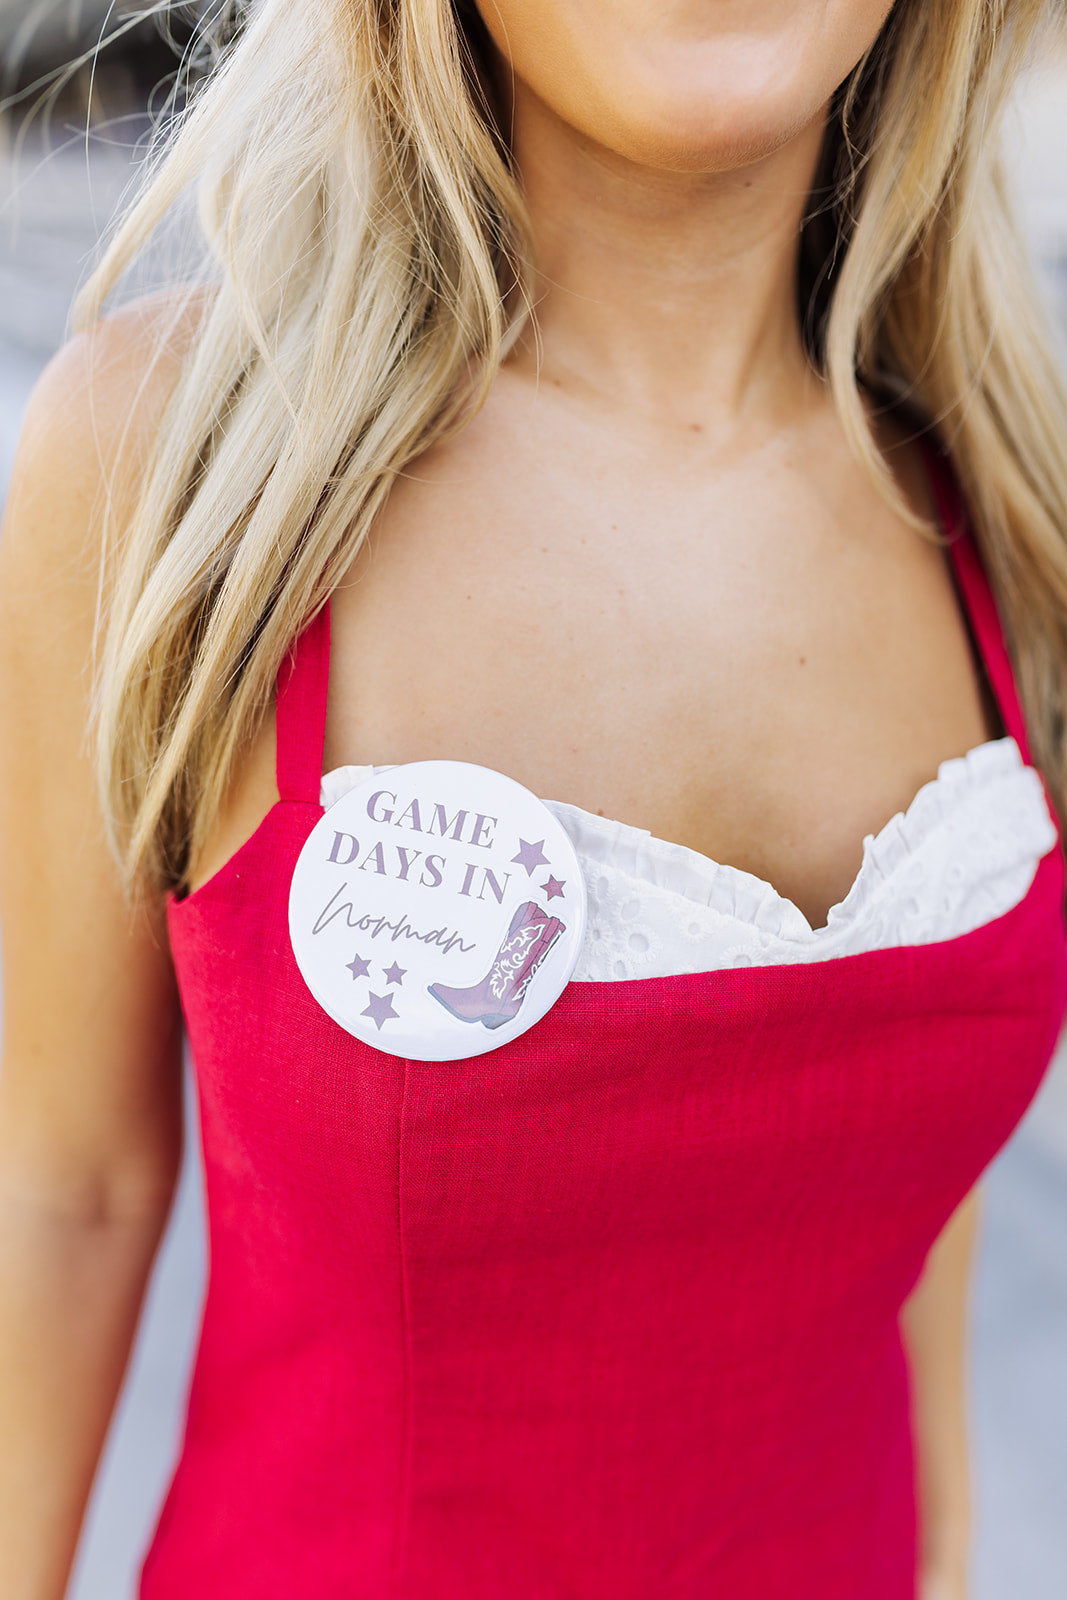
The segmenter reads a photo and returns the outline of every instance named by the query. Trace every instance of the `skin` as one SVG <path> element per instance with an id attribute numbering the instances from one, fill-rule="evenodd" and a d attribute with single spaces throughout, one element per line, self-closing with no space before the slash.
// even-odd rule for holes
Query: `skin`
<path id="1" fill-rule="evenodd" d="M 950 758 L 996 734 L 943 553 L 881 499 L 849 450 L 825 389 L 804 360 L 793 304 L 794 251 L 830 96 L 882 27 L 884 0 L 725 0 L 648 6 L 636 0 L 484 0 L 511 137 L 529 201 L 537 253 L 537 333 L 517 348 L 470 427 L 411 466 L 335 596 L 326 766 L 450 757 L 496 767 L 543 795 L 632 823 L 766 878 L 818 927 L 855 880 L 863 845 Z M 152 308 L 108 322 L 59 356 L 32 404 L 0 552 L 0 892 L 9 992 L 0 1109 L 0 1433 L 10 1443 L 0 1458 L 0 1547 L 17 1552 L 4 1600 L 58 1597 L 174 1178 L 178 1148 L 177 1007 L 158 905 L 132 918 L 109 862 L 83 749 L 102 458 L 130 495 L 192 326 L 143 390 Z M 915 1372 L 927 1600 L 964 1600 L 968 1509 L 962 1351 L 974 1197 L 943 1234 L 904 1319 Z M 197 888 L 231 855 L 276 800 L 272 717 L 239 766 L 216 827 L 190 877 Z M 878 432 L 906 504 L 931 521 L 923 467 L 903 433 L 883 419 Z"/>

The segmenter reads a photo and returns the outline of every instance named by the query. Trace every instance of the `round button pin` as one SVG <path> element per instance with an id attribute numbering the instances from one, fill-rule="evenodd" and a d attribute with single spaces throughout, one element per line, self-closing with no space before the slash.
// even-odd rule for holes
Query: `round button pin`
<path id="1" fill-rule="evenodd" d="M 308 989 L 333 1020 L 363 1042 L 388 1053 L 421 1061 L 454 1060 L 485 1053 L 522 1034 L 551 1008 L 572 976 L 584 938 L 586 899 L 584 880 L 571 840 L 548 807 L 523 786 L 496 771 L 460 761 L 425 761 L 389 767 L 358 783 L 327 809 L 304 843 L 290 884 L 289 925 L 293 953 Z"/>

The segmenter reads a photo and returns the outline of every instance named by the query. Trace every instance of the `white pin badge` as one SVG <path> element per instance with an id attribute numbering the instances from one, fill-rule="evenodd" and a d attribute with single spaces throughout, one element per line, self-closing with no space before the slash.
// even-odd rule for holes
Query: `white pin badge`
<path id="1" fill-rule="evenodd" d="M 329 807 L 304 843 L 289 888 L 289 927 L 294 956 L 310 992 L 335 1022 L 362 1041 L 391 1054 L 425 1061 L 462 1059 L 492 1050 L 525 1032 L 551 1008 L 572 976 L 584 938 L 586 901 L 584 881 L 571 840 L 548 807 L 522 785 L 493 770 L 458 761 L 427 761 L 394 766 L 360 782 Z"/>

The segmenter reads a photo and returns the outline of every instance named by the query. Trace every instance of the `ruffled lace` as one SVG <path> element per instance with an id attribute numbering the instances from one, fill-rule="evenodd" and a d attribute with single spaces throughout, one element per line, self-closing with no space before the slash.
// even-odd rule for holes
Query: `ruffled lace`
<path id="1" fill-rule="evenodd" d="M 585 877 L 589 899 L 586 937 L 574 979 L 609 981 L 733 967 L 829 959 L 881 948 L 934 942 L 959 936 L 1007 912 L 1025 896 L 1041 859 L 1056 843 L 1057 836 L 1038 773 L 1024 764 L 1016 740 L 1002 737 L 942 763 L 935 778 L 920 789 L 909 806 L 864 840 L 861 866 L 847 896 L 830 910 L 825 926 L 814 930 L 797 906 L 761 878 L 625 823 L 599 817 L 570 804 L 546 801 L 573 841 Z M 335 769 L 322 779 L 321 803 L 327 807 L 363 778 L 389 769 L 351 766 Z"/>

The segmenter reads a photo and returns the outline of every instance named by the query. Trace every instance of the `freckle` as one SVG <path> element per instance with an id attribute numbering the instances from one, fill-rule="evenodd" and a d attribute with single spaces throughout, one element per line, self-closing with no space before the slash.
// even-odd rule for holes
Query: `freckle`
<path id="1" fill-rule="evenodd" d="M 806 665 L 806 659 L 803 655 L 798 658 L 800 665 Z"/>
<path id="2" fill-rule="evenodd" d="M 605 814 L 604 810 L 598 808 L 597 815 L 603 817 Z"/>
<path id="3" fill-rule="evenodd" d="M 691 432 L 700 433 L 704 430 L 702 424 L 695 422 L 688 425 Z"/>

